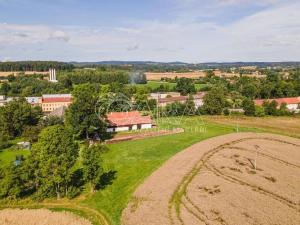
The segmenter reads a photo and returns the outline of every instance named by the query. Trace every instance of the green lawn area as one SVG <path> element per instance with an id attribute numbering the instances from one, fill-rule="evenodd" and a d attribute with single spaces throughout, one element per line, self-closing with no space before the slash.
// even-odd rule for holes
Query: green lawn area
<path id="1" fill-rule="evenodd" d="M 0 158 L 1 162 L 0 163 L 0 167 L 4 165 L 6 165 L 15 160 L 16 156 L 18 155 L 22 155 L 26 156 L 29 155 L 30 151 L 28 150 L 18 150 L 4 149 L 6 150 L 1 150 L 0 153 Z"/>
<path id="2" fill-rule="evenodd" d="M 28 150 L 20 150 L 16 148 L 16 144 L 22 140 L 20 139 L 17 139 L 10 141 L 13 145 L 10 147 L 9 148 L 0 150 L 0 167 L 4 166 L 15 160 L 16 156 L 19 155 L 24 155 L 24 157 L 25 157 L 30 154 L 30 151 Z"/>
<path id="3" fill-rule="evenodd" d="M 229 133 L 235 132 L 234 126 L 218 124 L 211 122 L 207 122 L 201 117 L 178 117 L 176 118 L 165 118 L 157 122 L 158 126 L 162 128 L 184 128 L 186 132 L 178 134 L 151 138 L 142 140 L 128 141 L 109 145 L 110 151 L 106 153 L 103 157 L 106 170 L 116 171 L 116 177 L 110 185 L 94 194 L 91 194 L 86 190 L 83 195 L 69 202 L 75 210 L 78 207 L 83 207 L 103 213 L 113 225 L 119 225 L 122 211 L 125 208 L 137 186 L 143 182 L 148 176 L 170 158 L 177 153 L 191 145 L 205 139 L 212 137 Z M 14 160 L 16 154 L 25 154 L 30 152 L 24 151 L 14 151 L 6 150 L 0 153 L 0 160 L 7 162 Z M 241 128 L 240 131 L 245 131 L 249 129 Z"/>
<path id="4" fill-rule="evenodd" d="M 166 119 L 158 123 L 162 127 L 180 127 L 185 128 L 186 132 L 181 134 L 158 137 L 134 141 L 130 141 L 109 145 L 110 151 L 105 156 L 105 161 L 109 167 L 116 171 L 117 171 L 116 178 L 113 182 L 113 184 L 98 192 L 84 201 L 83 203 L 89 206 L 99 210 L 104 213 L 107 217 L 111 219 L 112 224 L 116 225 L 120 224 L 120 219 L 122 211 L 126 206 L 132 194 L 140 183 L 167 160 L 180 151 L 195 143 L 208 138 L 233 132 L 235 132 L 234 128 L 229 126 L 217 125 L 210 123 L 207 124 L 202 121 L 201 117 L 191 117 L 189 118 L 184 118 L 181 122 L 179 118 L 170 119 Z"/>

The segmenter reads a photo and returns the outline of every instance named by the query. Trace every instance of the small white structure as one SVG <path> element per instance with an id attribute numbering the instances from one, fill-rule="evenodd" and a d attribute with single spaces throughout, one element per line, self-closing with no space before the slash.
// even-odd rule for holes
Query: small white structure
<path id="1" fill-rule="evenodd" d="M 5 105 L 6 103 L 6 96 L 2 95 L 0 95 L 0 107 Z"/>
<path id="2" fill-rule="evenodd" d="M 56 70 L 54 69 L 49 69 L 49 80 L 50 82 L 54 82 L 54 83 L 58 82 L 56 78 Z"/>
<path id="3" fill-rule="evenodd" d="M 31 106 L 36 106 L 41 105 L 42 99 L 41 97 L 25 97 L 25 98 L 29 104 L 33 105 Z"/>
<path id="4" fill-rule="evenodd" d="M 150 95 L 150 99 L 156 99 L 154 100 L 161 99 L 162 99 L 170 97 L 179 97 L 182 95 L 178 92 L 166 92 L 162 93 L 151 93 Z"/>
<path id="5" fill-rule="evenodd" d="M 29 142 L 21 142 L 17 143 L 17 145 L 19 149 L 30 150 L 31 148 L 31 143 Z"/>

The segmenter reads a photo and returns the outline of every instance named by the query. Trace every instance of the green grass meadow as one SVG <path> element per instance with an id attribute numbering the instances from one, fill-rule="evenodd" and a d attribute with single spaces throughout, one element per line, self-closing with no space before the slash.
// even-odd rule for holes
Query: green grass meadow
<path id="1" fill-rule="evenodd" d="M 90 194 L 87 190 L 80 196 L 76 199 L 72 200 L 73 204 L 77 206 L 88 207 L 102 213 L 109 221 L 112 225 L 119 225 L 122 211 L 126 206 L 136 188 L 153 172 L 160 167 L 163 163 L 182 150 L 202 140 L 217 136 L 235 132 L 235 127 L 226 125 L 218 125 L 211 122 L 208 123 L 200 117 L 177 117 L 175 118 L 165 118 L 156 122 L 159 128 L 164 128 L 168 129 L 177 128 L 184 128 L 186 132 L 178 134 L 149 138 L 141 140 L 129 141 L 112 144 L 109 144 L 110 151 L 103 155 L 105 167 L 107 171 L 115 171 L 115 179 L 103 189 L 94 194 Z M 23 150 L 21 151 L 5 150 L 0 153 L 0 158 L 2 162 L 7 163 L 15 159 L 15 155 L 23 153 L 28 154 Z M 239 131 L 248 131 L 245 128 Z"/>
<path id="2" fill-rule="evenodd" d="M 180 127 L 185 128 L 185 132 L 180 134 L 144 139 L 145 140 L 129 141 L 109 145 L 110 151 L 105 154 L 105 162 L 108 166 L 107 167 L 117 171 L 116 178 L 111 185 L 107 186 L 104 190 L 101 190 L 92 196 L 86 199 L 83 203 L 101 211 L 109 218 L 111 219 L 112 224 L 116 225 L 120 224 L 120 219 L 122 211 L 125 208 L 137 186 L 143 182 L 146 178 L 172 156 L 195 143 L 212 137 L 235 132 L 233 127 L 219 125 L 215 125 L 211 123 L 207 124 L 198 117 L 191 117 L 182 119 L 181 122 L 179 118 L 174 118 L 170 120 L 167 119 L 159 123 L 162 127 Z"/>

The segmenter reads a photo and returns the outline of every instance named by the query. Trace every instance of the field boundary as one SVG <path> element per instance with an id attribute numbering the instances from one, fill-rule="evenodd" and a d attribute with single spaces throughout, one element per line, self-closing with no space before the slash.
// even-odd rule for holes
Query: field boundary
<path id="1" fill-rule="evenodd" d="M 74 210 L 83 213 L 78 216 L 80 216 L 88 220 L 94 225 L 112 225 L 112 224 L 105 215 L 98 211 L 98 210 L 85 206 L 78 204 L 77 205 L 70 203 L 30 203 L 28 204 L 12 204 L 10 205 L 0 204 L 0 210 L 3 209 L 18 209 L 16 208 L 25 209 L 32 209 L 43 208 L 51 210 L 56 209 L 64 210 L 66 211 L 70 211 Z M 77 213 L 72 212 L 75 214 Z"/>

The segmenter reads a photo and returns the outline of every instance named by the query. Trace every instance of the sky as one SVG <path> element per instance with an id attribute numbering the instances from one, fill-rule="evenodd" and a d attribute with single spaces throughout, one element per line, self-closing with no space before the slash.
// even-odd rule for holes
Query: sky
<path id="1" fill-rule="evenodd" d="M 109 60 L 140 61 L 145 60 L 167 62 L 181 61 L 193 63 L 208 62 L 263 61 L 300 61 L 300 0 L 294 0 L 50 0 L 0 0 L 0 61 L 31 60 L 47 60 L 92 62 Z"/>

